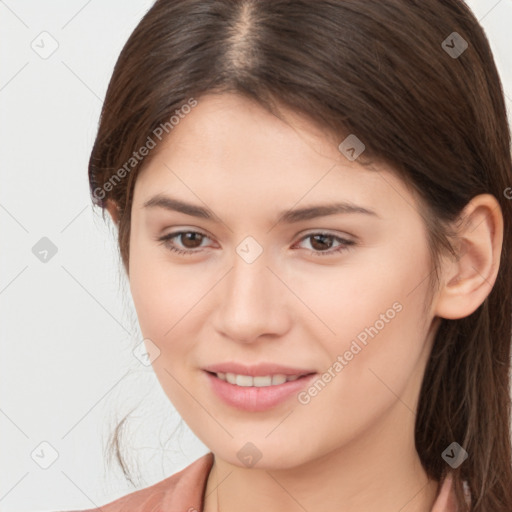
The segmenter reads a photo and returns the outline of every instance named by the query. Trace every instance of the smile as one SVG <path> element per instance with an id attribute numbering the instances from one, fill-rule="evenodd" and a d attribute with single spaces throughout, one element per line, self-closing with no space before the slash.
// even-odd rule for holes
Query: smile
<path id="1" fill-rule="evenodd" d="M 216 398 L 221 400 L 224 404 L 237 409 L 249 412 L 262 412 L 279 406 L 288 402 L 306 387 L 316 377 L 317 373 L 312 373 L 297 375 L 274 374 L 254 376 L 224 372 L 202 371 L 206 378 L 208 386 Z"/>
<path id="2" fill-rule="evenodd" d="M 302 376 L 298 375 L 288 375 L 280 374 L 261 376 L 252 376 L 240 374 L 219 372 L 215 374 L 219 379 L 234 385 L 244 387 L 262 387 L 275 386 L 296 380 Z"/>

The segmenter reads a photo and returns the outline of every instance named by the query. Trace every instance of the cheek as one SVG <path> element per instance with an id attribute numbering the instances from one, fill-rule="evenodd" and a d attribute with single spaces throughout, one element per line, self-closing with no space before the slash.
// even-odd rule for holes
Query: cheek
<path id="1" fill-rule="evenodd" d="M 403 401 L 413 408 L 414 394 L 409 386 L 418 382 L 424 361 L 428 322 L 425 318 L 423 308 L 428 285 L 429 263 L 427 249 L 419 249 L 406 260 L 400 258 L 401 248 L 397 246 L 386 254 L 381 252 L 377 261 L 354 265 L 349 271 L 343 270 L 330 281 L 325 280 L 326 286 L 323 293 L 310 298 L 320 307 L 316 311 L 335 333 L 325 336 L 323 343 L 329 358 L 322 379 L 329 382 L 324 385 L 319 382 L 317 387 L 321 391 L 311 390 L 312 396 L 304 396 L 305 401 L 311 398 L 310 406 L 319 411 L 330 407 L 336 419 L 334 425 L 344 424 L 346 429 L 356 429 L 376 418 L 397 401 L 399 396 L 408 396 Z"/>
<path id="2" fill-rule="evenodd" d="M 361 276 L 361 285 L 352 298 L 344 296 L 341 313 L 333 324 L 338 335 L 328 348 L 330 359 L 333 363 L 341 356 L 341 363 L 334 368 L 339 370 L 333 380 L 331 400 L 334 396 L 344 410 L 350 410 L 354 427 L 358 424 L 370 421 L 397 402 L 398 397 L 404 397 L 404 402 L 412 409 L 415 392 L 409 386 L 419 381 L 425 364 L 428 324 L 423 309 L 428 279 L 421 282 L 428 274 L 428 260 L 419 255 L 418 259 L 411 258 L 411 263 L 391 259 L 386 274 L 370 272 Z M 343 413 L 339 421 L 346 421 Z M 326 404 L 330 399 L 326 396 Z"/>
<path id="3" fill-rule="evenodd" d="M 194 317 L 200 313 L 201 304 L 200 299 L 208 289 L 204 279 L 200 279 L 184 266 L 171 269 L 171 265 L 162 260 L 162 251 L 134 245 L 130 263 L 130 288 L 142 335 L 145 339 L 149 339 L 160 349 L 160 354 L 151 364 L 163 390 L 182 416 L 190 420 L 191 401 L 189 395 L 183 391 L 183 385 L 187 389 L 193 389 L 190 379 L 196 342 L 199 337 L 195 329 L 199 329 L 202 323 Z M 195 410 L 196 415 L 201 414 Z"/>
<path id="4" fill-rule="evenodd" d="M 163 345 L 171 338 L 176 330 L 188 323 L 195 313 L 196 305 L 209 289 L 207 275 L 198 278 L 197 267 L 186 265 L 174 265 L 169 262 L 165 251 L 158 245 L 154 245 L 143 241 L 139 243 L 134 235 L 131 240 L 130 257 L 130 288 L 142 333 L 146 337 L 153 339 Z"/>
<path id="5" fill-rule="evenodd" d="M 361 332 L 363 341 L 365 329 L 376 324 L 380 339 L 385 337 L 385 333 L 409 331 L 422 316 L 428 275 L 430 271 L 428 250 L 423 245 L 423 240 L 417 239 L 414 251 L 410 249 L 411 241 L 398 240 L 394 243 L 355 251 L 337 265 L 310 267 L 296 267 L 286 270 L 281 268 L 281 274 L 285 276 L 285 281 L 293 284 L 293 290 L 309 310 L 302 318 L 310 328 L 315 330 L 318 339 L 332 340 L 328 343 L 333 350 L 340 350 Z M 408 250 L 408 258 L 402 257 Z M 411 320 L 407 328 L 407 318 Z"/>

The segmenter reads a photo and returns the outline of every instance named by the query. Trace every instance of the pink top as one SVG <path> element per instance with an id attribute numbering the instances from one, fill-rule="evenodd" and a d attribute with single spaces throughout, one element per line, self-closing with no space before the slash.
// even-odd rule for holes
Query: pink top
<path id="1" fill-rule="evenodd" d="M 213 453 L 209 452 L 180 471 L 157 483 L 124 496 L 101 507 L 101 512 L 151 512 L 155 511 L 176 512 L 203 512 L 203 501 L 207 478 L 214 461 Z M 452 480 L 450 475 L 443 481 L 431 512 L 457 512 L 454 492 L 452 488 Z M 97 508 L 76 512 L 97 512 Z"/>

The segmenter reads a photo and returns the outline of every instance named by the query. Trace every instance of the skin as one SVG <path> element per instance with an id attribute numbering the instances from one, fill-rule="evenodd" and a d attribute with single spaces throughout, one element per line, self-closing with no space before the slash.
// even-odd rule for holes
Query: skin
<path id="1" fill-rule="evenodd" d="M 442 258 L 441 284 L 430 301 L 427 278 L 431 270 L 425 227 L 419 213 L 420 203 L 402 181 L 383 165 L 371 170 L 347 159 L 338 149 L 339 139 L 292 112 L 286 111 L 287 124 L 249 100 L 234 94 L 206 95 L 156 148 L 157 154 L 136 179 L 132 209 L 129 272 L 130 287 L 142 332 L 161 352 L 152 364 L 163 389 L 187 424 L 216 457 L 207 482 L 205 512 L 224 511 L 337 511 L 430 512 L 439 484 L 428 479 L 414 446 L 414 423 L 420 387 L 440 317 L 461 318 L 473 312 L 488 295 L 496 277 L 502 240 L 502 215 L 495 197 L 486 194 L 475 197 L 463 212 L 472 229 L 460 229 L 462 258 Z M 210 388 L 201 367 L 230 360 L 244 363 L 275 362 L 323 373 L 348 350 L 352 341 L 397 302 L 403 307 L 308 404 L 300 404 L 296 396 L 265 412 L 245 412 L 223 404 Z M 376 215 L 349 213 L 324 216 L 291 224 L 275 224 L 280 211 L 346 200 L 374 211 Z M 144 203 L 159 193 L 210 209 L 217 218 L 205 219 L 158 207 L 144 207 Z M 167 243 L 196 252 L 191 255 L 177 254 L 158 241 L 158 237 L 184 229 L 207 235 L 194 241 L 178 236 Z M 236 253 L 236 247 L 249 235 L 264 249 L 250 265 Z M 252 442 L 263 456 L 254 467 L 245 467 L 236 455 L 247 442 Z M 326 256 L 310 236 L 326 231 L 335 237 L 326 239 Z M 341 245 L 336 236 L 356 242 L 341 252 L 332 252 Z M 114 203 L 108 206 L 114 221 L 119 221 Z"/>

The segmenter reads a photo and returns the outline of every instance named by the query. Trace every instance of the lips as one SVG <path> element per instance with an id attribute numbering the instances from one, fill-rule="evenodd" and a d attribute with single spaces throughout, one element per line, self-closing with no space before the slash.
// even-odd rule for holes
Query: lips
<path id="1" fill-rule="evenodd" d="M 285 367 L 281 365 L 264 363 L 252 366 L 235 363 L 223 363 L 216 365 L 212 365 L 203 369 L 211 390 L 226 404 L 235 408 L 251 412 L 264 411 L 282 404 L 301 391 L 305 386 L 309 384 L 316 374 L 312 369 Z"/>

